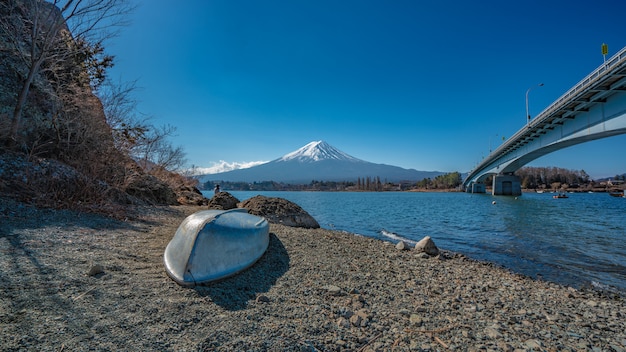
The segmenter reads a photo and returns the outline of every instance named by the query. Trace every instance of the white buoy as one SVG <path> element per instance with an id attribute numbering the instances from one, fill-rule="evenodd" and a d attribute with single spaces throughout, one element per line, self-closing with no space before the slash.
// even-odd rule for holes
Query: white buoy
<path id="1" fill-rule="evenodd" d="M 492 205 L 493 203 L 495 206 L 496 202 L 497 201 L 492 201 Z"/>

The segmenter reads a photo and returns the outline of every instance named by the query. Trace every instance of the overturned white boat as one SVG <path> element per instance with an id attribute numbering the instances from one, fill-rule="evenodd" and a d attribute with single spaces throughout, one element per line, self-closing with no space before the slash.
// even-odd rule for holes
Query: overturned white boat
<path id="1" fill-rule="evenodd" d="M 267 219 L 246 213 L 246 209 L 239 208 L 230 210 L 206 210 L 195 213 L 187 217 L 178 228 L 174 236 L 165 249 L 164 262 L 167 274 L 180 285 L 192 286 L 224 278 L 235 274 L 253 265 L 264 253 L 267 249 L 269 244 L 269 225 Z"/>

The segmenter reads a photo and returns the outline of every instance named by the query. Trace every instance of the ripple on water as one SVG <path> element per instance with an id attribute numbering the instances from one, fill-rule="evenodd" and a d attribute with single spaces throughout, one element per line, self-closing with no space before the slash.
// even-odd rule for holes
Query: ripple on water
<path id="1" fill-rule="evenodd" d="M 551 195 L 530 193 L 517 198 L 459 193 L 361 192 L 230 192 L 241 201 L 259 194 L 288 199 L 298 204 L 315 218 L 325 228 L 342 230 L 388 241 L 396 240 L 382 234 L 383 230 L 414 242 L 430 235 L 440 248 L 458 252 L 480 260 L 488 260 L 525 275 L 533 277 L 540 275 L 545 279 L 576 287 L 590 285 L 592 281 L 626 290 L 625 266 L 626 258 L 626 222 L 623 217 L 626 210 L 626 199 L 611 197 L 603 193 L 576 193 L 565 199 L 553 199 Z"/>

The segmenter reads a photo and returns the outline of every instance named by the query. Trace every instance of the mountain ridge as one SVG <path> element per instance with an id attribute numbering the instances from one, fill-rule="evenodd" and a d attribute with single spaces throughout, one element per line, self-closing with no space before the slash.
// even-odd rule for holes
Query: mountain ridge
<path id="1" fill-rule="evenodd" d="M 275 161 L 285 161 L 296 160 L 306 162 L 325 160 L 333 160 L 358 161 L 363 161 L 363 160 L 353 157 L 343 152 L 327 143 L 322 140 L 318 141 L 313 141 L 293 152 L 289 153 L 278 159 Z"/>
<path id="2" fill-rule="evenodd" d="M 392 165 L 372 163 L 352 156 L 321 140 L 311 142 L 300 148 L 281 157 L 266 163 L 245 169 L 238 169 L 220 173 L 195 176 L 200 182 L 215 181 L 242 182 L 258 182 L 271 181 L 295 184 L 307 184 L 313 181 L 357 181 L 358 178 L 377 177 L 386 182 L 417 181 L 427 178 L 432 178 L 445 173 L 436 171 L 420 171 L 413 169 L 406 169 Z"/>

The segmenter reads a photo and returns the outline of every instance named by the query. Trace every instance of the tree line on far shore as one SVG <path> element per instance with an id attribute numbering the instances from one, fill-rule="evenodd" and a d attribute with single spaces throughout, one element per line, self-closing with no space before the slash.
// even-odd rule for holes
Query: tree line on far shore
<path id="1" fill-rule="evenodd" d="M 571 170 L 554 167 L 524 167 L 514 173 L 521 178 L 521 185 L 523 189 L 549 189 L 553 190 L 566 189 L 588 189 L 590 190 L 594 188 L 615 186 L 622 183 L 626 178 L 626 174 L 617 175 L 606 180 L 592 180 L 588 174 L 583 170 Z"/>
<path id="2" fill-rule="evenodd" d="M 390 182 L 379 177 L 359 177 L 354 181 L 329 181 L 313 180 L 307 184 L 291 184 L 273 181 L 253 182 L 252 183 L 246 182 L 210 181 L 200 185 L 201 189 L 208 190 L 213 189 L 217 183 L 222 188 L 220 189 L 238 191 L 351 191 L 376 192 L 391 191 L 432 190 L 452 190 L 459 187 L 462 181 L 460 172 L 454 172 L 438 176 L 433 179 L 428 178 L 417 182 L 413 181 Z"/>
<path id="3" fill-rule="evenodd" d="M 440 175 L 432 179 L 428 178 L 416 181 L 389 182 L 378 177 L 359 177 L 354 181 L 329 181 L 313 180 L 307 184 L 292 184 L 272 181 L 252 182 L 209 181 L 200 185 L 200 189 L 211 190 L 218 183 L 223 190 L 242 191 L 362 191 L 373 192 L 396 191 L 458 191 L 463 181 L 463 175 L 457 171 Z M 606 182 L 595 181 L 583 170 L 571 170 L 554 167 L 524 167 L 514 173 L 521 178 L 522 189 L 579 189 L 588 190 L 611 186 Z M 626 179 L 626 173 L 612 178 L 613 182 L 622 184 Z M 491 176 L 485 182 L 487 186 L 491 186 Z"/>

